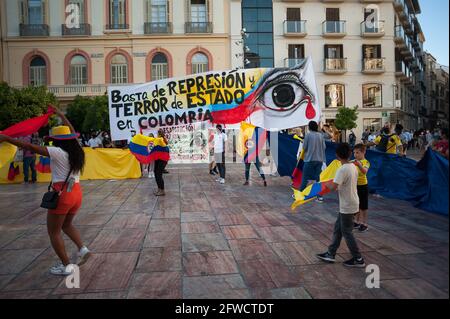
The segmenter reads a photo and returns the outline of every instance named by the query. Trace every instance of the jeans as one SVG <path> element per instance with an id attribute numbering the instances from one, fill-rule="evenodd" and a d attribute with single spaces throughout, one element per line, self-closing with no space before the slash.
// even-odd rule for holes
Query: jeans
<path id="1" fill-rule="evenodd" d="M 23 167 L 24 177 L 24 181 L 27 182 L 29 181 L 29 169 L 31 169 L 32 175 L 32 182 L 36 182 L 37 178 L 37 175 L 35 167 L 35 162 L 36 158 L 34 157 L 24 157 L 23 160 Z"/>
<path id="2" fill-rule="evenodd" d="M 362 258 L 357 244 L 355 239 L 353 235 L 354 219 L 354 214 L 344 214 L 338 213 L 338 217 L 334 227 L 333 237 L 332 242 L 328 249 L 328 251 L 331 255 L 335 256 L 341 242 L 343 236 L 349 249 L 351 253 L 354 258 Z"/>
<path id="3" fill-rule="evenodd" d="M 223 153 L 216 153 L 214 154 L 215 156 L 216 165 L 219 171 L 220 178 L 225 178 L 226 171 L 225 162 L 225 152 L 221 152 Z"/>
<path id="4" fill-rule="evenodd" d="M 300 188 L 300 191 L 302 191 L 307 187 L 308 183 L 310 180 L 319 181 L 323 163 L 318 161 L 313 161 L 304 163 L 302 181 Z"/>
<path id="5" fill-rule="evenodd" d="M 258 172 L 263 180 L 265 180 L 265 176 L 261 169 L 261 164 L 259 158 L 256 158 L 256 161 L 254 162 L 253 163 L 255 166 L 256 167 Z M 245 163 L 245 175 L 246 181 L 249 181 L 250 175 L 250 171 L 251 165 L 252 163 L 247 163 Z"/>
<path id="6" fill-rule="evenodd" d="M 159 190 L 164 190 L 165 185 L 164 187 L 163 173 L 165 168 L 167 164 L 167 162 L 162 160 L 156 160 L 154 166 L 154 172 L 157 185 Z"/>

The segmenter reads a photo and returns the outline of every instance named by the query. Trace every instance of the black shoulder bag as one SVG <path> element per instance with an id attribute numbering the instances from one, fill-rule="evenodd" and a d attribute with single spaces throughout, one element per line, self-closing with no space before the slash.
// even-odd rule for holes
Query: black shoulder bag
<path id="1" fill-rule="evenodd" d="M 51 181 L 48 187 L 48 192 L 45 193 L 42 200 L 40 207 L 42 208 L 49 209 L 55 209 L 57 208 L 60 195 L 64 189 L 70 176 L 72 172 L 72 168 L 69 172 L 68 176 L 67 176 L 63 185 L 61 189 L 61 191 L 56 191 L 53 187 Z"/>

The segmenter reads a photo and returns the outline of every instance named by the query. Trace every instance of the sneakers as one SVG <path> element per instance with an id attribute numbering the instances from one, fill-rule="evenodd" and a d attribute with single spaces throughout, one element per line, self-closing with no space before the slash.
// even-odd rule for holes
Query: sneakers
<path id="1" fill-rule="evenodd" d="M 246 182 L 242 185 L 247 186 L 249 185 L 249 181 L 244 181 Z"/>
<path id="2" fill-rule="evenodd" d="M 91 253 L 88 248 L 84 246 L 84 247 L 81 248 L 78 254 L 78 260 L 77 265 L 80 266 L 86 263 L 87 260 L 91 257 Z"/>
<path id="3" fill-rule="evenodd" d="M 216 175 L 216 173 L 212 170 L 210 170 L 210 175 Z"/>
<path id="4" fill-rule="evenodd" d="M 316 200 L 317 202 L 321 203 L 325 202 L 324 201 L 323 197 L 319 196 L 318 196 Z"/>
<path id="5" fill-rule="evenodd" d="M 225 184 L 225 179 L 223 178 L 221 178 L 219 182 L 221 184 Z"/>
<path id="6" fill-rule="evenodd" d="M 154 173 L 149 173 L 148 176 L 148 178 L 154 178 L 155 177 Z"/>
<path id="7" fill-rule="evenodd" d="M 66 268 L 70 265 L 66 266 L 65 266 L 60 262 L 54 266 L 50 268 L 50 272 L 52 275 L 61 276 L 67 276 L 72 274 L 73 270 L 71 271 L 67 271 L 68 269 Z"/>
<path id="8" fill-rule="evenodd" d="M 325 252 L 327 253 L 319 254 L 315 255 L 321 260 L 326 262 L 333 263 L 335 262 L 335 256 L 331 255 L 329 252 Z"/>
<path id="9" fill-rule="evenodd" d="M 368 231 L 368 226 L 361 224 L 358 228 L 359 232 L 364 232 Z"/>
<path id="10" fill-rule="evenodd" d="M 218 178 L 214 181 L 219 182 L 221 181 L 221 180 L 220 176 L 219 178 Z"/>
<path id="11" fill-rule="evenodd" d="M 365 262 L 363 258 L 361 257 L 359 258 L 353 258 L 349 260 L 344 262 L 344 266 L 357 268 L 361 268 L 365 267 Z"/>
<path id="12" fill-rule="evenodd" d="M 267 187 L 267 183 L 264 179 L 264 187 Z"/>
<path id="13" fill-rule="evenodd" d="M 154 195 L 157 196 L 165 196 L 165 191 L 160 189 L 159 190 L 154 192 Z"/>
<path id="14" fill-rule="evenodd" d="M 361 225 L 361 224 L 354 222 L 353 227 L 355 229 L 359 229 Z"/>

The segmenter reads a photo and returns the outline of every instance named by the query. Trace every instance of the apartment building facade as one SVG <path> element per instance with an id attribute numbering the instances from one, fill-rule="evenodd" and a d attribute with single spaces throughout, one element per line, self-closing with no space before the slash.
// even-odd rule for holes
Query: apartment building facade
<path id="1" fill-rule="evenodd" d="M 143 83 L 149 81 L 195 73 L 216 69 L 230 69 L 229 37 L 230 9 L 229 0 L 6 0 L 0 2 L 2 6 L 0 10 L 6 29 L 3 47 L 4 58 L 3 79 L 12 86 L 45 85 L 64 103 L 71 101 L 76 95 L 103 95 L 108 84 Z"/>

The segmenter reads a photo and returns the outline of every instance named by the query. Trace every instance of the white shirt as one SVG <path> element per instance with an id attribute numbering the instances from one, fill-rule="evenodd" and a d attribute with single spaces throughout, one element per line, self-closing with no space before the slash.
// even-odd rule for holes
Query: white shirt
<path id="1" fill-rule="evenodd" d="M 102 145 L 102 140 L 100 138 L 96 137 L 97 138 L 91 138 L 88 142 L 88 146 L 93 148 L 96 147 L 101 147 Z"/>
<path id="2" fill-rule="evenodd" d="M 359 200 L 357 190 L 358 170 L 356 166 L 352 163 L 348 163 L 341 166 L 336 173 L 334 180 L 334 183 L 338 184 L 339 202 L 340 214 L 356 214 L 359 210 Z"/>
<path id="3" fill-rule="evenodd" d="M 64 182 L 69 174 L 70 168 L 69 156 L 67 152 L 60 148 L 56 147 L 47 147 L 48 152 L 50 156 L 50 166 L 52 174 L 52 182 L 55 183 L 60 182 Z M 74 181 L 79 182 L 80 178 L 79 172 L 75 174 L 73 173 L 70 175 L 76 180 Z"/>
<path id="4" fill-rule="evenodd" d="M 214 153 L 222 153 L 225 151 L 224 148 L 224 144 L 227 140 L 227 135 L 224 133 L 215 133 L 214 138 Z"/>
<path id="5" fill-rule="evenodd" d="M 370 134 L 372 135 L 369 135 L 368 140 L 368 142 L 373 142 L 375 140 L 376 136 L 374 134 Z"/>

